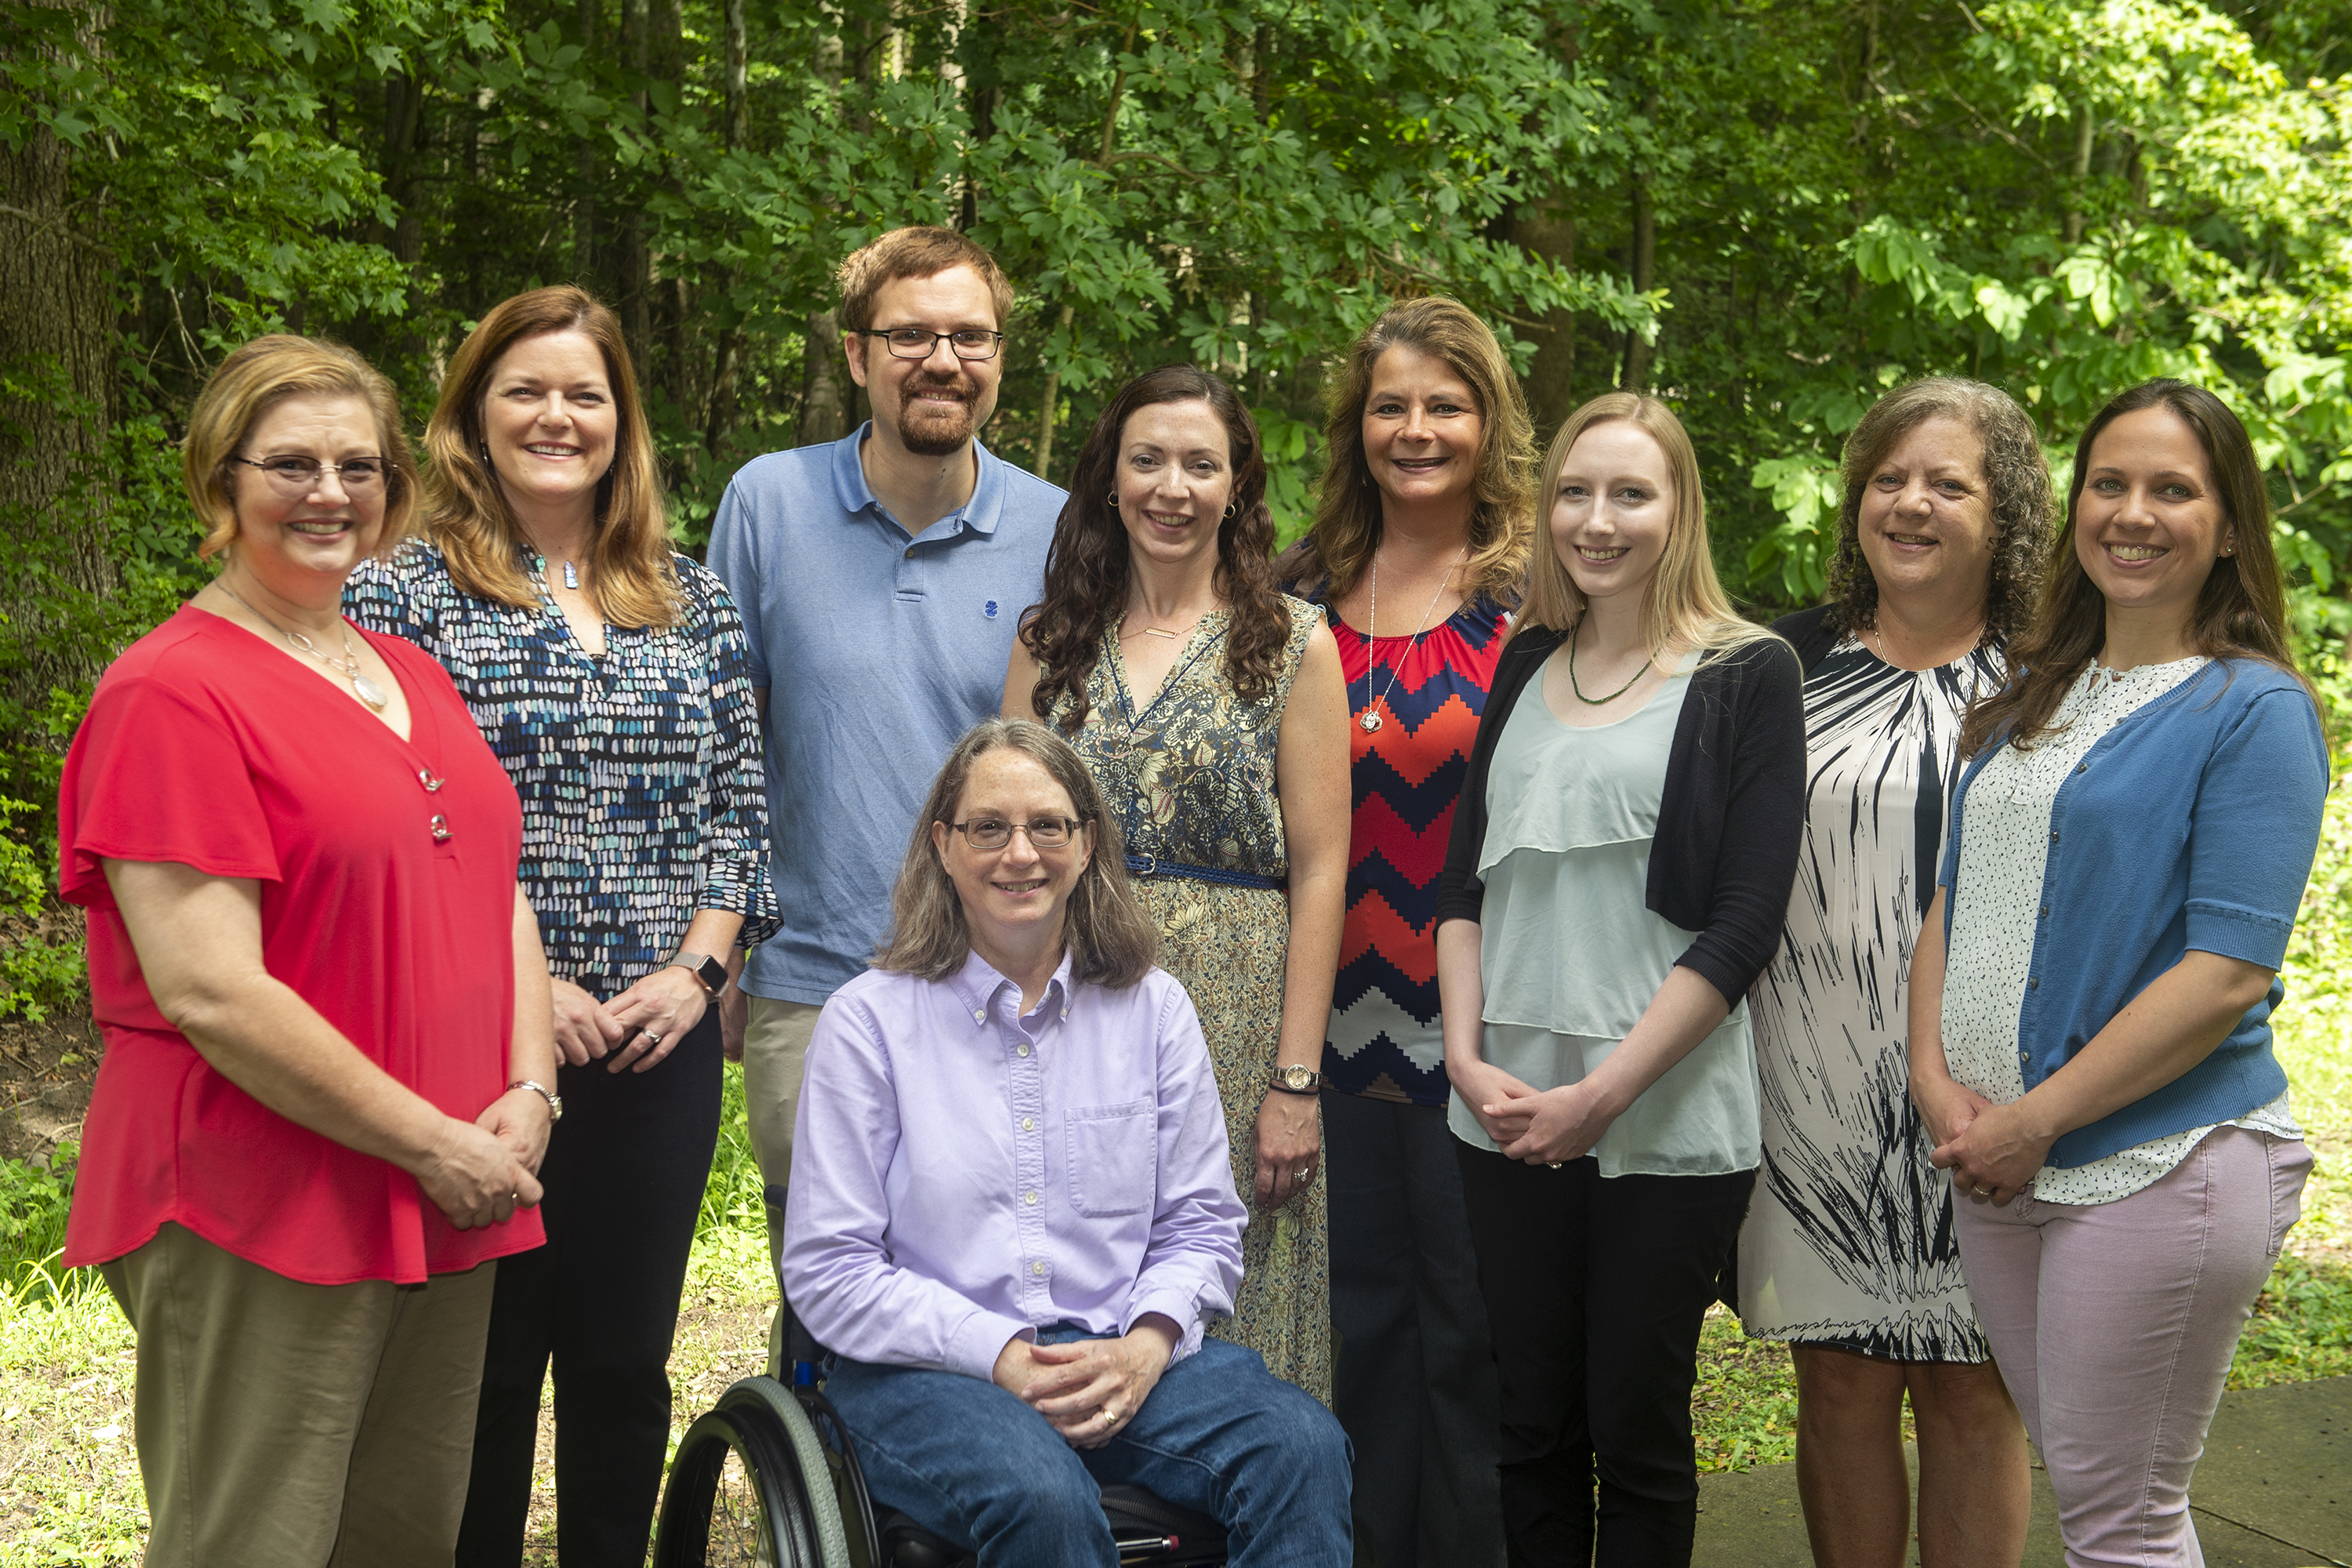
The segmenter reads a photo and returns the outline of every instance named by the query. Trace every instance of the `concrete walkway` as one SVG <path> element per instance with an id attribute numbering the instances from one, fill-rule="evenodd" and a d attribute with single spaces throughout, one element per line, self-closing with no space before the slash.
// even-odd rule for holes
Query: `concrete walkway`
<path id="1" fill-rule="evenodd" d="M 2352 1568 L 2352 1377 L 2225 1394 L 2191 1488 L 2192 1511 L 2208 1568 Z M 1703 1478 L 1696 1556 L 1696 1568 L 1810 1568 L 1811 1556 L 1797 1493 L 1794 1467 L 1783 1464 L 1740 1474 Z M 2054 1504 L 2045 1474 L 2034 1470 L 2034 1510 L 2023 1568 L 2064 1568 Z"/>

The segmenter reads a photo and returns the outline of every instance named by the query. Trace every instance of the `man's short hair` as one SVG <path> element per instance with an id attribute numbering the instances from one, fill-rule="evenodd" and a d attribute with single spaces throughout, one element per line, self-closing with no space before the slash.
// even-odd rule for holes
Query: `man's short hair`
<path id="1" fill-rule="evenodd" d="M 884 284 L 902 279 L 927 279 L 964 265 L 977 271 L 990 290 L 999 330 L 1006 328 L 1014 306 L 1014 289 L 987 250 L 958 231 L 942 226 L 912 225 L 885 233 L 843 260 L 835 275 L 842 291 L 841 321 L 845 331 L 862 331 L 874 326 L 874 300 Z"/>

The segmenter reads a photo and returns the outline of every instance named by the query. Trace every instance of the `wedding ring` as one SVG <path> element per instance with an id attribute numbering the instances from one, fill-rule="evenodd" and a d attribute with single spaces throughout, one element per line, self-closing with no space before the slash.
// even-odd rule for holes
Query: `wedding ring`
<path id="1" fill-rule="evenodd" d="M 650 1045 L 659 1046 L 664 1037 L 657 1032 L 645 1031 L 645 1037 Z"/>
<path id="2" fill-rule="evenodd" d="M 1115 1425 L 1120 1417 L 1120 1413 L 1114 1405 L 1105 1405 L 1098 1413 L 1105 1421 Z"/>
<path id="3" fill-rule="evenodd" d="M 1548 1168 L 1555 1170 L 1562 1168 L 1562 1162 L 1547 1162 Z"/>
<path id="4" fill-rule="evenodd" d="M 1307 1167 L 1302 1167 L 1296 1170 L 1293 1173 L 1294 1183 L 1302 1184 L 1307 1181 L 1311 1169 Z"/>
<path id="5" fill-rule="evenodd" d="M 1972 1191 L 1978 1195 L 1988 1196 L 1991 1195 L 1991 1190 L 1979 1185 L 1972 1185 Z"/>

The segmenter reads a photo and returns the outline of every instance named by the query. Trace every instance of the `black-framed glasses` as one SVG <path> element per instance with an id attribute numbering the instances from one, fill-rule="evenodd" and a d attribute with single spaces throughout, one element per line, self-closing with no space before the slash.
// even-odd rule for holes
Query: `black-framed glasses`
<path id="1" fill-rule="evenodd" d="M 883 339 L 894 357 L 909 360 L 923 360 L 931 357 L 939 342 L 946 341 L 958 359 L 967 361 L 985 361 L 994 358 L 1005 334 L 995 331 L 966 328 L 946 332 L 936 332 L 919 327 L 906 326 L 887 329 L 863 329 L 858 335 Z"/>
<path id="2" fill-rule="evenodd" d="M 390 459 L 381 457 L 358 457 L 341 463 L 323 463 L 306 456 L 273 455 L 257 460 L 232 457 L 228 461 L 259 468 L 280 495 L 297 499 L 313 493 L 327 472 L 335 474 L 346 493 L 355 496 L 369 495 L 388 485 L 394 470 Z"/>
<path id="3" fill-rule="evenodd" d="M 1000 817 L 981 817 L 947 825 L 953 830 L 961 833 L 971 848 L 986 851 L 1006 848 L 1015 832 L 1024 833 L 1034 849 L 1056 849 L 1069 845 L 1083 824 L 1082 819 L 1051 816 L 1034 819 L 1025 823 L 1014 823 Z"/>

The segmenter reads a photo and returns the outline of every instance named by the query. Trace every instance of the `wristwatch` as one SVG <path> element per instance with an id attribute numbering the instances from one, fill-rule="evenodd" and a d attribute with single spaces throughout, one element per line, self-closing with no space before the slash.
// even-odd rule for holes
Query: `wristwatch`
<path id="1" fill-rule="evenodd" d="M 1276 1090 L 1300 1095 L 1318 1094 L 1323 1086 L 1323 1077 L 1315 1070 L 1301 1065 L 1277 1067 L 1269 1087 Z"/>
<path id="2" fill-rule="evenodd" d="M 561 1096 L 540 1083 L 529 1079 L 513 1081 L 505 1086 L 509 1091 L 518 1089 L 528 1089 L 541 1095 L 547 1102 L 551 1111 L 551 1125 L 561 1121 L 563 1113 L 562 1101 Z"/>
<path id="3" fill-rule="evenodd" d="M 704 986 L 709 997 L 716 998 L 729 981 L 728 966 L 720 960 L 708 955 L 681 950 L 665 965 L 685 967 L 697 977 Z"/>

